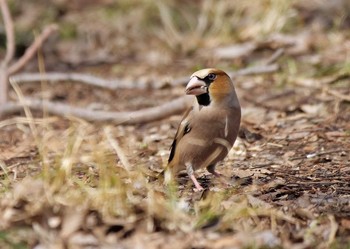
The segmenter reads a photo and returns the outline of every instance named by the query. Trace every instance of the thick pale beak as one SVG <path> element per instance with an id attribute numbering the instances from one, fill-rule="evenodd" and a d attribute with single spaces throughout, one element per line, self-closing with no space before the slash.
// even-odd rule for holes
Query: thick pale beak
<path id="1" fill-rule="evenodd" d="M 185 91 L 187 95 L 200 95 L 206 93 L 207 93 L 207 85 L 201 80 L 194 76 L 193 76 L 188 83 Z"/>

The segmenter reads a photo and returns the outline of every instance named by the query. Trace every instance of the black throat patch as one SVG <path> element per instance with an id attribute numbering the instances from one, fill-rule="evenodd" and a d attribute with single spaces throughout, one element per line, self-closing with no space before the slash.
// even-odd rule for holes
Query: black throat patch
<path id="1" fill-rule="evenodd" d="M 199 104 L 200 105 L 204 106 L 208 106 L 210 103 L 210 101 L 211 103 L 209 94 L 208 92 L 197 96 L 196 97 Z M 214 81 L 209 79 L 209 76 L 204 77 L 206 78 L 202 78 L 196 77 L 199 79 L 203 81 L 204 81 L 207 86 L 207 90 L 208 89 L 210 85 L 210 84 Z"/>
<path id="2" fill-rule="evenodd" d="M 210 97 L 208 93 L 206 93 L 196 96 L 197 100 L 199 105 L 208 106 L 210 103 Z"/>

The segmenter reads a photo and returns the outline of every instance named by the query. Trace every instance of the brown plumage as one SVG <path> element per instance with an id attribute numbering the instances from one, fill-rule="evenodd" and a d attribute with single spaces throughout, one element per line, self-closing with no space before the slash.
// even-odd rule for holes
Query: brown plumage
<path id="1" fill-rule="evenodd" d="M 206 167 L 209 172 L 215 175 L 219 175 L 215 170 L 215 164 L 224 159 L 235 142 L 239 130 L 241 115 L 241 108 L 232 82 L 230 78 L 224 71 L 218 69 L 210 68 L 197 71 L 192 76 L 186 88 L 186 94 L 195 95 L 197 99 L 196 104 L 186 112 L 179 126 L 172 145 L 167 168 L 173 175 L 185 169 L 198 190 L 203 189 L 194 176 L 194 171 L 200 168 Z"/>

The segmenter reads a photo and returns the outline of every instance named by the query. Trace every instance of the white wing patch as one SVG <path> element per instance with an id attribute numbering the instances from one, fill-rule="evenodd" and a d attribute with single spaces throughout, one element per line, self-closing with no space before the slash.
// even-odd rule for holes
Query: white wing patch
<path id="1" fill-rule="evenodd" d="M 225 137 L 229 136 L 228 135 L 229 124 L 227 123 L 229 123 L 227 114 L 226 116 L 225 129 Z"/>

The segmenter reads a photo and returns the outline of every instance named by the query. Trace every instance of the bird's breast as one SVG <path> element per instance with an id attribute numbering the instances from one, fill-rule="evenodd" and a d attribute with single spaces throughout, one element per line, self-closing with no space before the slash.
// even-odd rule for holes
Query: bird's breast
<path id="1" fill-rule="evenodd" d="M 204 107 L 198 114 L 199 114 L 191 125 L 191 131 L 182 138 L 178 146 L 179 150 L 180 160 L 182 165 L 189 163 L 193 165 L 194 169 L 206 167 L 210 164 L 216 163 L 224 158 L 232 147 L 233 144 L 238 132 L 238 128 L 235 122 L 237 122 L 232 115 L 221 110 L 216 112 L 206 111 Z"/>

